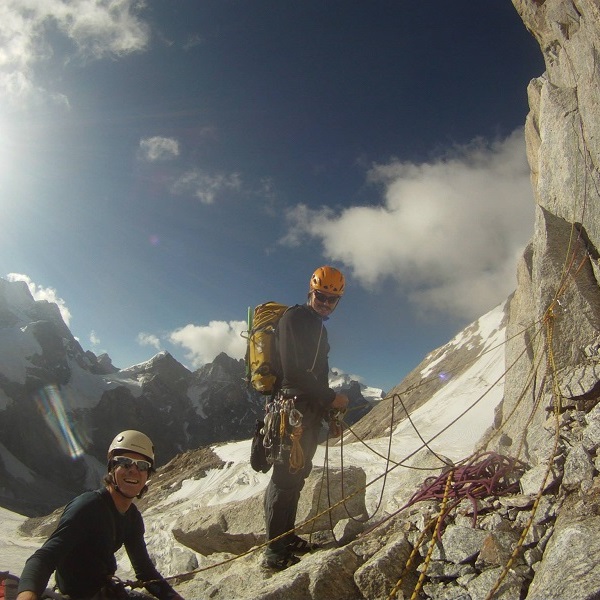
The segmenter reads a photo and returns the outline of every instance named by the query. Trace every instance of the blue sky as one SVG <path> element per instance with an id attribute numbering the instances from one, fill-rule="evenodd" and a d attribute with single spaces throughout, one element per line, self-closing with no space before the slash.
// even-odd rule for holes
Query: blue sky
<path id="1" fill-rule="evenodd" d="M 269 300 L 304 302 L 309 275 L 320 264 L 334 264 L 347 275 L 347 292 L 329 323 L 331 365 L 386 390 L 400 381 L 427 353 L 450 339 L 457 331 L 502 301 L 516 287 L 516 262 L 532 232 L 534 206 L 523 138 L 528 82 L 545 71 L 540 52 L 509 0 L 468 1 L 292 0 L 80 0 L 4 1 L 0 7 L 0 277 L 27 280 L 36 297 L 57 300 L 71 329 L 86 350 L 109 353 L 115 366 L 126 367 L 165 349 L 193 370 L 222 351 L 239 358 L 245 349 L 240 335 L 248 306 Z"/>

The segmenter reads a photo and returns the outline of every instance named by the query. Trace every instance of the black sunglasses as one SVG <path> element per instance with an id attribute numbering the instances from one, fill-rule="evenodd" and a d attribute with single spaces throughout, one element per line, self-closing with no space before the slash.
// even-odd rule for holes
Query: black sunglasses
<path id="1" fill-rule="evenodd" d="M 314 289 L 314 293 L 315 297 L 319 302 L 324 303 L 331 305 L 336 305 L 339 300 L 340 296 L 329 296 L 320 292 Z"/>
<path id="2" fill-rule="evenodd" d="M 152 464 L 148 461 L 139 459 L 140 460 L 133 459 L 129 457 L 123 456 L 117 456 L 113 458 L 113 463 L 117 466 L 128 468 L 135 464 L 139 471 L 142 472 L 148 471 L 152 468 Z"/>

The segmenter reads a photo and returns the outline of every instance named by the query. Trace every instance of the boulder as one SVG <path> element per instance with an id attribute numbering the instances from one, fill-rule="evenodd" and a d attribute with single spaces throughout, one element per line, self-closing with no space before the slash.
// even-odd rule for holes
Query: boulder
<path id="1" fill-rule="evenodd" d="M 251 497 L 243 502 L 236 502 L 200 508 L 180 516 L 173 527 L 173 535 L 177 541 L 203 555 L 225 552 L 235 554 L 240 554 L 265 541 L 265 534 L 263 504 L 263 493 Z M 365 500 L 366 475 L 363 470 L 357 467 L 350 467 L 344 470 L 343 478 L 340 470 L 329 470 L 328 477 L 329 493 L 323 483 L 324 472 L 321 468 L 314 469 L 305 484 L 299 503 L 296 523 L 300 525 L 305 522 L 304 526 L 298 527 L 298 532 L 304 534 L 328 531 L 340 521 L 349 517 L 364 518 L 366 513 Z M 339 504 L 334 510 L 328 511 L 330 501 L 332 505 Z M 342 498 L 346 498 L 345 502 L 340 502 Z"/>

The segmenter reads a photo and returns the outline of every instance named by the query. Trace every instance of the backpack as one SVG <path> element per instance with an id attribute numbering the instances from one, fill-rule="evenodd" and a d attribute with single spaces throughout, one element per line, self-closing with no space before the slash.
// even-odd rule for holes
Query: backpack
<path id="1" fill-rule="evenodd" d="M 270 301 L 257 306 L 253 312 L 248 308 L 248 329 L 247 333 L 246 372 L 247 379 L 254 389 L 262 394 L 271 394 L 276 391 L 278 375 L 275 364 L 275 334 L 277 323 L 289 306 Z"/>

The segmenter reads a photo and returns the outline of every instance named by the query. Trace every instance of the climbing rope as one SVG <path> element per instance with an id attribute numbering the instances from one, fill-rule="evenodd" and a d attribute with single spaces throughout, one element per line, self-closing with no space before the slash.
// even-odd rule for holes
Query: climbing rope
<path id="1" fill-rule="evenodd" d="M 525 470 L 525 464 L 515 459 L 504 456 L 495 452 L 486 452 L 474 456 L 465 464 L 450 469 L 450 489 L 448 489 L 448 475 L 443 473 L 437 477 L 427 478 L 420 489 L 411 498 L 407 503 L 407 507 L 424 500 L 440 500 L 447 496 L 458 500 L 467 499 L 472 503 L 474 513 L 473 524 L 475 525 L 477 517 L 477 500 L 493 496 L 500 496 L 516 493 L 519 489 L 519 479 Z"/>
<path id="2" fill-rule="evenodd" d="M 374 511 L 371 515 L 366 514 L 363 518 L 358 518 L 351 514 L 344 502 L 344 508 L 348 517 L 355 522 L 366 522 L 374 518 L 383 504 L 383 499 L 389 471 L 389 467 L 391 460 L 393 429 L 391 425 L 389 429 L 390 433 L 388 437 L 387 455 L 384 457 L 386 462 L 381 490 Z M 342 498 L 346 496 L 345 490 L 344 471 L 344 437 L 342 432 L 340 443 L 340 461 L 341 483 L 341 492 Z M 395 400 L 397 396 L 393 396 L 390 420 L 393 425 L 395 417 Z M 326 464 L 327 470 L 329 467 L 329 463 L 327 460 Z M 328 454 L 328 446 L 325 453 Z"/>
<path id="3" fill-rule="evenodd" d="M 423 500 L 442 500 L 438 516 L 427 524 L 414 547 L 396 584 L 388 596 L 388 600 L 392 600 L 400 589 L 406 574 L 410 568 L 419 549 L 434 522 L 435 526 L 419 578 L 410 600 L 416 600 L 424 582 L 436 543 L 440 541 L 446 518 L 449 514 L 465 498 L 471 501 L 474 513 L 473 522 L 474 526 L 477 518 L 477 500 L 492 496 L 508 495 L 517 492 L 519 484 L 518 480 L 526 465 L 515 460 L 493 452 L 488 452 L 476 456 L 465 465 L 451 469 L 437 477 L 427 479 L 419 490 L 407 503 L 403 509 Z"/>
<path id="4" fill-rule="evenodd" d="M 447 475 L 444 493 L 440 510 L 430 542 L 427 553 L 425 557 L 423 570 L 421 572 L 419 578 L 411 596 L 411 600 L 416 600 L 423 585 L 430 561 L 438 539 L 440 537 L 446 511 L 446 506 L 450 495 L 450 491 L 452 484 L 453 474 L 453 470 L 450 470 Z M 402 585 L 402 576 L 396 584 L 389 595 L 388 600 L 392 600 Z"/>

